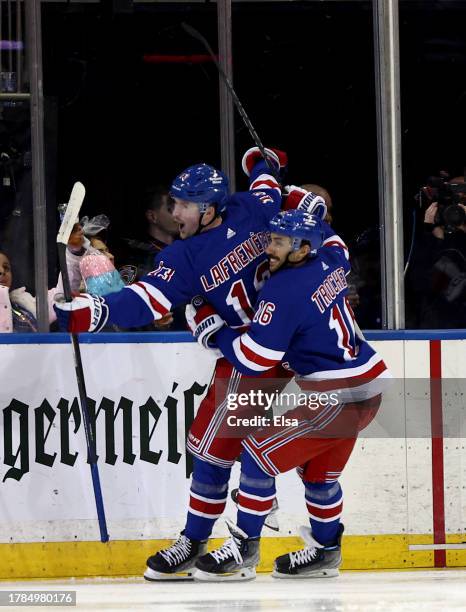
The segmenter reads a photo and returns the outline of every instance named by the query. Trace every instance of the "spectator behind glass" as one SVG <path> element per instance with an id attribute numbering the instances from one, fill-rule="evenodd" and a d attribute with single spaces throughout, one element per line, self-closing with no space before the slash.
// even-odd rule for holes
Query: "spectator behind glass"
<path id="1" fill-rule="evenodd" d="M 108 246 L 107 243 L 106 233 L 110 225 L 110 219 L 104 214 L 100 214 L 90 219 L 86 216 L 81 219 L 81 223 L 85 237 L 89 240 L 91 246 L 109 259 L 113 265 L 115 259 Z"/>
<path id="2" fill-rule="evenodd" d="M 36 300 L 24 287 L 12 289 L 13 283 L 13 279 L 12 270 L 9 257 L 5 252 L 0 251 L 0 333 L 12 333 L 37 332 Z M 56 293 L 61 290 L 61 283 L 55 288 L 48 291 L 49 323 L 52 323 L 56 318 L 53 308 L 53 300 Z"/>
<path id="3" fill-rule="evenodd" d="M 23 287 L 13 289 L 13 279 L 11 261 L 7 254 L 3 250 L 0 254 L 0 333 L 19 332 L 37 332 L 36 305 L 36 298 Z M 86 289 L 81 270 L 81 265 L 84 255 L 100 255 L 100 249 L 94 248 L 85 236 L 81 223 L 76 223 L 70 235 L 66 256 L 69 279 L 72 292 L 77 293 Z M 53 302 L 56 294 L 63 294 L 61 273 L 58 278 L 57 286 L 48 290 L 49 323 L 52 324 L 56 319 L 55 313 L 53 309 Z M 99 219 L 104 215 L 94 218 Z M 111 254 L 106 257 L 112 258 Z"/>
<path id="4" fill-rule="evenodd" d="M 106 215 L 100 214 L 90 219 L 86 216 L 80 221 L 84 234 L 89 241 L 91 247 L 82 257 L 80 263 L 80 273 L 85 283 L 85 292 L 103 296 L 120 290 L 125 286 L 119 273 L 114 266 L 114 256 L 110 251 L 104 239 L 104 235 L 110 224 L 110 220 Z"/>
<path id="5" fill-rule="evenodd" d="M 155 259 L 161 251 L 179 237 L 179 226 L 172 216 L 172 200 L 167 189 L 161 186 L 157 186 L 147 190 L 142 199 L 142 209 L 141 218 L 144 218 L 145 226 L 136 239 L 130 238 L 123 238 L 123 245 L 122 252 L 117 259 L 124 264 L 118 267 L 121 276 L 126 285 L 138 280 L 153 270 Z M 184 307 L 177 307 L 173 313 L 169 313 L 156 322 L 149 326 L 144 326 L 144 331 L 183 331 L 187 329 L 184 311 Z"/>
<path id="6" fill-rule="evenodd" d="M 114 256 L 111 252 L 106 242 L 101 238 L 97 236 L 89 236 L 90 243 L 93 248 L 97 250 L 106 257 L 114 264 L 115 260 Z"/>
<path id="7" fill-rule="evenodd" d="M 137 238 L 123 238 L 124 246 L 119 261 L 124 262 L 119 268 L 126 285 L 139 279 L 154 269 L 155 257 L 166 247 L 179 237 L 179 227 L 173 218 L 171 212 L 172 201 L 167 189 L 159 186 L 146 191 L 142 199 L 142 205 L 141 220 L 144 216 L 145 224 L 144 229 L 138 233 Z"/>
<path id="8" fill-rule="evenodd" d="M 111 262 L 107 267 L 106 271 L 113 271 L 113 266 L 114 256 L 109 250 L 103 239 L 103 234 L 111 222 L 106 215 L 100 214 L 91 219 L 84 217 L 74 225 L 68 244 L 66 256 L 71 289 L 73 293 L 85 292 L 90 290 L 86 285 L 87 274 L 91 268 L 88 265 L 83 268 L 84 258 L 91 257 L 103 256 Z M 114 287 L 110 287 L 108 292 L 119 290 L 124 284 L 115 282 Z M 100 295 L 101 291 L 94 291 Z"/>
<path id="9" fill-rule="evenodd" d="M 66 253 L 66 259 L 71 290 L 73 294 L 85 291 L 85 287 L 80 268 L 80 263 L 84 255 L 88 253 L 94 253 L 98 251 L 92 247 L 90 241 L 85 237 L 82 225 L 79 221 L 73 227 L 68 243 L 68 247 Z"/>
<path id="10" fill-rule="evenodd" d="M 409 314 L 409 324 L 414 327 L 429 329 L 466 328 L 466 185 L 463 177 L 456 177 L 433 188 L 429 185 L 421 190 L 423 196 L 420 202 L 425 209 L 423 227 L 417 240 L 412 263 L 408 269 L 407 284 L 410 305 Z M 432 176 L 429 182 L 433 182 Z"/>

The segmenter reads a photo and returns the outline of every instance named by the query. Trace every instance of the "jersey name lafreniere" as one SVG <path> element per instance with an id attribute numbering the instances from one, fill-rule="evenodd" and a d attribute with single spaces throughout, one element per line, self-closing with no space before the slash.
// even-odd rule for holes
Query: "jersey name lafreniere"
<path id="1" fill-rule="evenodd" d="M 210 268 L 208 273 L 200 277 L 203 289 L 207 292 L 212 290 L 229 280 L 231 273 L 235 274 L 239 272 L 243 269 L 250 263 L 263 254 L 268 244 L 268 232 L 262 231 L 256 233 L 252 233 L 249 238 L 239 244 L 225 255 L 220 261 Z"/>

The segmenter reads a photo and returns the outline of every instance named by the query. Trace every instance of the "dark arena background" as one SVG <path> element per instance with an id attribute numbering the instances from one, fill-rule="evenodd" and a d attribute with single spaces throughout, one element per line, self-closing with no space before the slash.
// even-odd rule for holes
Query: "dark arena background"
<path id="1" fill-rule="evenodd" d="M 58 220 L 55 205 L 66 200 L 74 180 L 82 180 L 87 191 L 83 214 L 105 213 L 112 219 L 108 239 L 118 258 L 121 238 L 140 234 L 144 221 L 140 195 L 152 184 L 168 184 L 185 166 L 202 161 L 220 166 L 219 76 L 212 61 L 194 61 L 206 50 L 180 27 L 183 21 L 197 28 L 217 51 L 217 4 L 209 3 L 110 1 L 98 2 L 42 2 L 42 16 L 49 285 L 56 277 L 57 263 L 53 244 Z M 330 1 L 320 2 L 232 2 L 232 57 L 234 86 L 264 144 L 287 150 L 290 159 L 287 181 L 294 184 L 317 183 L 327 188 L 333 200 L 334 226 L 349 245 L 355 259 L 353 264 L 364 284 L 358 316 L 365 328 L 381 328 L 380 256 L 373 11 L 371 1 Z M 402 1 L 399 6 L 401 95 L 404 258 L 411 263 L 406 277 L 406 327 L 428 326 L 418 313 L 418 283 L 417 246 L 425 210 L 414 198 L 430 177 L 445 169 L 451 177 L 463 175 L 466 156 L 464 152 L 466 99 L 463 75 L 466 64 L 464 29 L 466 1 Z M 24 235 L 32 235 L 31 165 L 14 167 L 14 185 L 1 183 L 0 240 L 8 250 Z M 0 148 L 8 152 L 10 145 L 23 156 L 30 150 L 27 101 L 1 107 Z M 247 188 L 240 166 L 241 154 L 254 143 L 235 109 L 234 114 L 237 189 Z M 27 249 L 16 260 L 16 281 L 33 288 L 33 252 Z M 11 172 L 11 159 L 1 158 L 1 173 L 6 176 Z M 23 216 L 11 215 L 21 209 Z"/>
<path id="2" fill-rule="evenodd" d="M 85 212 L 105 212 L 112 218 L 112 234 L 120 234 L 134 221 L 134 203 L 142 187 L 150 181 L 169 182 L 184 166 L 201 161 L 220 164 L 217 70 L 212 63 L 190 64 L 189 57 L 206 51 L 180 28 L 182 21 L 192 24 L 217 48 L 216 4 L 212 3 L 159 3 L 103 2 L 99 3 L 45 3 L 43 13 L 45 95 L 57 102 L 57 192 L 63 200 L 77 176 L 88 186 Z M 289 181 L 296 184 L 311 182 L 326 186 L 334 199 L 336 227 L 350 243 L 365 229 L 378 225 L 377 158 L 372 16 L 372 3 L 364 1 L 301 2 L 233 2 L 232 23 L 234 86 L 263 142 L 286 150 L 290 156 Z M 415 193 L 428 177 L 442 169 L 461 175 L 465 162 L 465 88 L 463 76 L 466 65 L 464 30 L 466 3 L 424 0 L 400 2 L 401 107 L 403 146 L 404 205 L 407 217 L 405 233 L 408 240 Z M 243 151 L 254 143 L 235 112 L 235 129 L 238 187 L 246 188 L 238 165 Z M 167 56 L 166 63 L 148 63 L 143 57 L 152 55 Z M 187 56 L 184 63 L 169 63 L 170 56 Z"/>

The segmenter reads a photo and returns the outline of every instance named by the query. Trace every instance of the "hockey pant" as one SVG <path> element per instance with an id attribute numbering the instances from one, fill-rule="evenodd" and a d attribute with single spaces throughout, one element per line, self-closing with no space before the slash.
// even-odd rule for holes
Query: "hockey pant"
<path id="1" fill-rule="evenodd" d="M 233 411 L 229 403 L 229 397 L 259 389 L 271 392 L 280 392 L 286 386 L 293 374 L 279 365 L 255 377 L 242 375 L 224 358 L 217 360 L 216 368 L 213 381 L 205 398 L 201 403 L 188 435 L 187 449 L 196 457 L 223 468 L 230 468 L 242 452 L 242 440 L 256 430 L 258 426 L 244 427 L 228 426 L 227 418 L 231 415 L 246 417 L 257 415 L 264 415 L 264 408 L 251 406 L 239 407 Z"/>
<path id="2" fill-rule="evenodd" d="M 187 521 L 184 534 L 191 539 L 204 540 L 210 536 L 216 519 L 222 514 L 226 504 L 231 467 L 242 451 L 241 441 L 258 427 L 252 427 L 248 430 L 228 426 L 226 419 L 233 412 L 229 409 L 228 398 L 230 394 L 244 393 L 251 389 L 266 388 L 279 392 L 285 387 L 292 375 L 280 366 L 273 368 L 260 377 L 244 377 L 225 359 L 220 359 L 217 363 L 214 378 L 207 395 L 201 403 L 188 435 L 187 448 L 194 456 L 194 461 Z M 266 506 L 271 506 L 275 493 L 274 487 L 267 495 Z M 247 406 L 244 412 L 251 416 L 251 407 Z M 254 500 L 248 499 L 245 503 L 254 504 Z M 247 486 L 243 493 L 247 495 Z M 266 489 L 261 489 L 262 494 Z"/>
<path id="3" fill-rule="evenodd" d="M 360 431 L 372 421 L 381 403 L 381 394 L 360 402 L 340 404 L 319 410 L 310 418 L 298 421 L 298 425 L 279 428 L 267 436 L 252 435 L 243 441 L 243 447 L 248 451 L 259 466 L 271 477 L 301 466 L 304 481 L 309 480 L 308 476 L 317 481 L 326 481 L 328 472 L 340 473 L 348 460 Z M 293 418 L 293 411 L 286 415 Z"/>
<path id="4" fill-rule="evenodd" d="M 245 451 L 242 456 L 242 479 L 250 483 L 254 482 L 254 488 L 247 489 L 245 509 L 239 507 L 238 520 L 244 530 L 252 536 L 258 535 L 265 519 L 261 512 L 267 508 L 274 485 L 271 477 L 296 467 L 305 487 L 305 496 L 313 537 L 324 546 L 333 543 L 337 537 L 343 505 L 343 493 L 338 480 L 352 452 L 359 432 L 373 420 L 381 402 L 381 394 L 373 398 L 360 402 L 335 406 L 333 412 L 333 421 L 327 422 L 320 431 L 314 431 L 322 419 L 322 414 L 314 417 L 314 430 L 309 420 L 300 422 L 297 427 L 288 427 L 266 437 L 250 436 L 243 443 Z M 251 463 L 255 463 L 256 471 L 251 467 Z M 248 474 L 252 474 L 253 478 L 248 478 Z"/>

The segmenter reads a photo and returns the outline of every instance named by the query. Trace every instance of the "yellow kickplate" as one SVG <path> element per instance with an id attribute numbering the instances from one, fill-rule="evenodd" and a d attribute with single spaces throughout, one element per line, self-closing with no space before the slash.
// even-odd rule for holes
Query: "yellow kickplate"
<path id="1" fill-rule="evenodd" d="M 142 575 L 144 571 L 146 558 L 157 551 L 170 545 L 173 540 L 133 540 L 131 541 L 114 541 L 104 544 L 97 542 L 72 542 L 0 544 L 0 579 L 55 578 L 68 577 Z M 343 570 L 399 569 L 426 568 L 433 567 L 433 551 L 409 551 L 408 544 L 432 543 L 432 535 L 393 535 L 355 536 L 349 535 L 343 537 Z M 271 538 L 263 537 L 261 544 L 261 562 L 258 568 L 258 572 L 271 572 L 275 557 L 302 548 L 303 544 L 299 537 L 281 537 Z M 457 567 L 466 564 L 466 551 L 447 552 L 448 565 Z M 216 548 L 224 541 L 220 539 L 212 539 L 209 544 L 209 550 Z M 461 536 L 449 536 L 448 541 L 461 541 Z"/>

